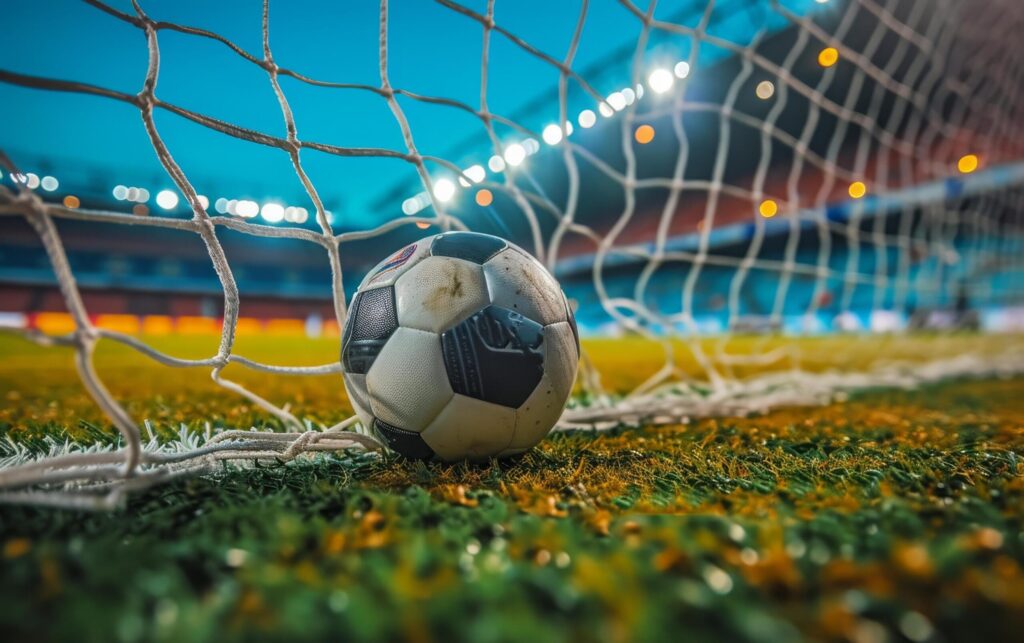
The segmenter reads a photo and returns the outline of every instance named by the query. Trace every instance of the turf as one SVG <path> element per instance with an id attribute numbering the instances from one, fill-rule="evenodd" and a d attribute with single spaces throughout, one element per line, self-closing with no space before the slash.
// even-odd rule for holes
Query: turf
<path id="1" fill-rule="evenodd" d="M 825 407 L 783 409 L 752 418 L 708 420 L 672 427 L 558 434 L 518 461 L 477 466 L 414 463 L 365 455 L 330 455 L 308 462 L 226 471 L 214 478 L 184 481 L 134 496 L 124 512 L 95 514 L 7 507 L 0 510 L 0 630 L 3 640 L 424 640 L 855 640 L 971 640 L 1015 637 L 1024 623 L 1024 466 L 1024 379 L 949 382 L 915 391 L 874 391 Z M 0 425 L 3 434 L 28 444 L 38 435 L 112 439 L 75 387 L 74 374 L 57 358 L 40 363 L 38 350 L 11 343 L 0 371 L 8 395 Z M 131 363 L 132 381 L 116 379 L 131 357 L 115 353 L 99 357 L 113 388 L 165 430 L 202 412 L 223 423 L 261 419 L 251 408 L 216 393 L 205 381 L 164 380 L 166 370 Z M 346 412 L 330 378 L 310 378 L 310 388 L 288 389 L 281 394 L 305 393 L 305 409 L 324 417 Z M 620 387 L 644 374 L 641 352 L 614 350 L 600 359 L 621 362 Z M 264 346 L 288 359 L 309 362 L 316 352 Z M 180 385 L 189 393 L 179 400 L 171 396 Z"/>

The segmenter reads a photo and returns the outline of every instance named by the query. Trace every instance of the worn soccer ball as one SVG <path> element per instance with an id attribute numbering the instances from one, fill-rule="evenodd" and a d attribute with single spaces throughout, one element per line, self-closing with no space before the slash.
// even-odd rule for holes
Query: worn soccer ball
<path id="1" fill-rule="evenodd" d="M 345 385 L 360 420 L 397 453 L 414 459 L 475 460 L 514 455 L 530 449 L 547 435 L 560 416 L 575 380 L 579 356 L 578 328 L 563 292 L 551 274 L 526 251 L 500 238 L 472 232 L 448 232 L 418 240 L 383 261 L 366 275 L 352 301 L 342 340 L 342 361 Z"/>

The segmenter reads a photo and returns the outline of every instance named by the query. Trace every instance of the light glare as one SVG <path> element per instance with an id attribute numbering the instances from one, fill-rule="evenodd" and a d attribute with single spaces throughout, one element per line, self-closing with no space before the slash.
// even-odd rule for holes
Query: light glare
<path id="1" fill-rule="evenodd" d="M 685 61 L 680 61 L 675 65 L 673 70 L 676 77 L 683 79 L 689 75 L 690 71 L 690 64 Z"/>
<path id="2" fill-rule="evenodd" d="M 489 159 L 488 164 L 489 169 L 493 172 L 498 173 L 503 172 L 506 166 L 504 159 L 498 155 L 494 155 Z"/>
<path id="3" fill-rule="evenodd" d="M 545 142 L 550 145 L 556 145 L 562 140 L 563 136 L 562 128 L 555 124 L 549 124 L 544 129 L 542 133 L 542 137 Z"/>
<path id="4" fill-rule="evenodd" d="M 283 220 L 284 216 L 284 208 L 280 204 L 274 203 L 265 203 L 262 207 L 260 212 L 264 220 L 270 223 L 277 223 Z"/>
<path id="5" fill-rule="evenodd" d="M 520 165 L 525 159 L 526 155 L 526 151 L 522 145 L 514 143 L 508 146 L 505 151 L 504 158 L 508 165 L 514 167 Z"/>
<path id="6" fill-rule="evenodd" d="M 579 124 L 582 128 L 587 129 L 593 126 L 596 122 L 596 114 L 592 110 L 586 109 L 581 111 L 578 117 Z"/>
<path id="7" fill-rule="evenodd" d="M 448 202 L 453 198 L 457 187 L 448 179 L 443 178 L 436 181 L 434 184 L 433 194 L 440 202 Z"/>
<path id="8" fill-rule="evenodd" d="M 156 199 L 157 205 L 166 210 L 174 209 L 178 205 L 179 199 L 178 195 L 174 192 L 170 190 L 162 190 L 157 194 Z"/>
<path id="9" fill-rule="evenodd" d="M 660 68 L 653 71 L 648 78 L 648 84 L 653 91 L 657 93 L 664 93 L 670 90 L 675 80 L 671 72 L 666 69 Z"/>

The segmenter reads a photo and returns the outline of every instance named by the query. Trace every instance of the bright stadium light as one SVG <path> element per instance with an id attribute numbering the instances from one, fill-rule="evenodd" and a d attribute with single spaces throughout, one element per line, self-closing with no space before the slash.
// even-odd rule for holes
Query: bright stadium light
<path id="1" fill-rule="evenodd" d="M 401 207 L 404 214 L 410 217 L 421 209 L 419 201 L 416 197 L 411 197 L 404 200 Z"/>
<path id="2" fill-rule="evenodd" d="M 758 84 L 755 90 L 757 97 L 763 100 L 766 100 L 770 98 L 774 95 L 775 89 L 774 85 L 771 81 L 765 80 Z"/>
<path id="3" fill-rule="evenodd" d="M 690 64 L 685 61 L 680 61 L 675 65 L 673 70 L 676 77 L 682 79 L 688 77 L 690 70 Z"/>
<path id="4" fill-rule="evenodd" d="M 532 155 L 536 153 L 540 150 L 540 145 L 534 138 L 529 138 L 523 141 L 522 146 L 527 156 Z"/>
<path id="5" fill-rule="evenodd" d="M 498 173 L 503 172 L 506 166 L 504 159 L 498 155 L 494 155 L 489 159 L 488 164 L 489 169 L 493 172 Z"/>
<path id="6" fill-rule="evenodd" d="M 543 140 L 549 145 L 556 145 L 563 139 L 563 129 L 556 124 L 549 124 L 543 129 L 542 136 Z"/>
<path id="7" fill-rule="evenodd" d="M 125 185 L 118 185 L 113 188 L 113 194 L 114 198 L 120 201 L 127 199 L 128 189 Z"/>
<path id="8" fill-rule="evenodd" d="M 625 98 L 621 92 L 614 92 L 606 98 L 609 105 L 616 111 L 621 111 L 626 107 L 627 103 Z"/>
<path id="9" fill-rule="evenodd" d="M 639 99 L 643 98 L 644 94 L 645 91 L 643 86 L 642 83 L 637 83 L 635 90 L 636 95 L 637 99 Z"/>
<path id="10" fill-rule="evenodd" d="M 248 200 L 238 200 L 235 206 L 236 213 L 243 218 L 252 218 L 258 215 L 260 209 L 258 204 L 254 201 Z"/>
<path id="11" fill-rule="evenodd" d="M 571 121 L 564 121 L 564 127 L 565 135 L 568 136 L 572 135 L 574 131 L 574 127 Z"/>
<path id="12" fill-rule="evenodd" d="M 277 203 L 265 203 L 259 212 L 264 220 L 270 223 L 277 223 L 283 220 L 284 216 L 284 207 Z"/>
<path id="13" fill-rule="evenodd" d="M 625 100 L 626 105 L 630 105 L 634 103 L 636 99 L 636 94 L 633 89 L 627 87 L 620 91 Z"/>
<path id="14" fill-rule="evenodd" d="M 436 181 L 434 185 L 433 193 L 436 199 L 442 203 L 450 201 L 454 197 L 456 190 L 456 186 L 448 179 L 443 178 Z"/>
<path id="15" fill-rule="evenodd" d="M 526 155 L 526 151 L 522 145 L 513 143 L 505 148 L 504 158 L 508 165 L 514 167 L 520 165 L 525 159 Z"/>
<path id="16" fill-rule="evenodd" d="M 150 195 L 149 191 L 144 188 L 138 188 L 137 195 L 135 200 L 139 203 L 145 203 L 149 201 Z"/>
<path id="17" fill-rule="evenodd" d="M 284 219 L 288 222 L 301 224 L 308 220 L 308 212 L 304 207 L 289 206 L 284 209 Z"/>
<path id="18" fill-rule="evenodd" d="M 33 173 L 26 173 L 25 183 L 28 188 L 33 190 L 38 188 L 41 182 L 39 176 Z"/>
<path id="19" fill-rule="evenodd" d="M 592 127 L 596 122 L 596 115 L 591 109 L 586 109 L 581 111 L 578 117 L 578 122 L 581 127 L 585 129 Z"/>
<path id="20" fill-rule="evenodd" d="M 44 176 L 41 181 L 41 185 L 44 190 L 52 192 L 56 190 L 59 186 L 59 182 L 55 177 L 51 176 Z"/>
<path id="21" fill-rule="evenodd" d="M 603 102 L 598 105 L 598 112 L 604 117 L 610 117 L 614 114 L 614 110 L 608 103 Z"/>
<path id="22" fill-rule="evenodd" d="M 225 197 L 221 197 L 216 200 L 214 206 L 217 213 L 224 214 L 227 212 L 227 207 L 228 201 Z"/>
<path id="23" fill-rule="evenodd" d="M 867 192 L 867 188 L 865 183 L 860 181 L 856 181 L 851 183 L 848 189 L 849 196 L 854 199 L 861 199 Z"/>
<path id="24" fill-rule="evenodd" d="M 463 174 L 473 183 L 479 183 L 486 178 L 486 171 L 482 166 L 477 164 L 469 167 L 463 170 Z M 469 187 L 470 184 L 464 178 L 460 177 L 459 180 L 460 184 L 464 187 Z"/>
<path id="25" fill-rule="evenodd" d="M 209 199 L 205 195 L 197 195 L 198 200 L 200 204 L 204 210 L 209 208 Z"/>
<path id="26" fill-rule="evenodd" d="M 655 93 L 664 93 L 670 90 L 675 80 L 671 72 L 664 68 L 660 68 L 653 71 L 648 78 L 648 84 Z"/>
<path id="27" fill-rule="evenodd" d="M 177 194 L 170 190 L 162 190 L 157 194 L 156 199 L 157 205 L 166 210 L 170 210 L 176 208 L 180 199 Z"/>

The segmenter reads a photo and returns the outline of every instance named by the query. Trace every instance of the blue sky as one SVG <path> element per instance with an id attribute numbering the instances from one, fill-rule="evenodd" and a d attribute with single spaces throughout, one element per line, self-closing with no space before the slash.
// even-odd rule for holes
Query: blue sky
<path id="1" fill-rule="evenodd" d="M 54 172 L 87 180 L 145 186 L 153 191 L 172 186 L 157 162 L 135 107 L 98 97 L 37 91 L 0 83 L 0 102 L 4 107 L 0 143 L 26 170 L 47 161 Z M 5 6 L 5 37 L 0 40 L 0 68 L 18 72 L 81 81 L 132 93 L 138 92 L 146 70 L 146 47 L 143 32 L 84 3 L 72 0 L 11 3 Z M 277 63 L 317 79 L 378 84 L 378 3 L 374 0 L 280 0 L 271 3 L 271 42 Z M 266 74 L 215 41 L 167 31 L 160 31 L 161 69 L 157 93 L 163 100 L 255 130 L 284 137 L 284 123 Z M 429 0 L 394 0 L 390 3 L 389 66 L 393 87 L 479 104 L 482 28 L 477 23 Z M 156 123 L 170 150 L 202 194 L 235 198 L 279 198 L 301 205 L 303 192 L 284 152 L 233 139 L 159 110 Z M 300 138 L 344 146 L 404 149 L 398 126 L 384 100 L 368 92 L 317 88 L 283 77 L 282 84 L 297 118 Z M 302 159 L 328 204 L 357 227 L 389 213 L 370 212 L 369 203 L 395 183 L 413 176 L 413 166 L 393 159 L 342 159 L 306 150 Z M 254 0 L 142 2 L 152 18 L 214 30 L 255 55 L 261 53 L 261 1 Z M 493 111 L 509 115 L 557 85 L 557 71 L 496 34 L 492 40 L 489 98 Z M 506 0 L 497 2 L 497 23 L 558 59 L 565 55 L 579 11 L 579 0 Z M 455 145 L 484 130 L 478 120 L 457 110 L 403 100 L 420 152 L 443 156 L 456 163 L 485 162 L 490 150 L 482 146 L 477 158 L 450 158 Z M 574 67 L 582 70 L 618 47 L 635 43 L 641 24 L 614 0 L 593 0 Z M 663 38 L 646 53 L 652 64 L 682 58 L 690 44 L 682 38 Z M 628 79 L 630 60 L 609 72 L 596 89 L 611 93 Z M 740 41 L 756 30 L 748 13 L 738 23 L 723 15 L 723 28 Z M 524 125 L 539 130 L 557 117 L 557 101 L 552 101 L 547 113 L 530 114 Z M 685 6 L 701 9 L 704 2 L 661 2 L 657 15 L 663 18 Z M 483 13 L 486 0 L 463 0 L 463 4 Z M 723 0 L 716 12 L 751 3 Z M 129 2 L 115 1 L 113 5 L 131 12 Z M 786 3 L 809 6 L 812 0 L 799 0 Z"/>

